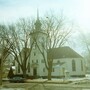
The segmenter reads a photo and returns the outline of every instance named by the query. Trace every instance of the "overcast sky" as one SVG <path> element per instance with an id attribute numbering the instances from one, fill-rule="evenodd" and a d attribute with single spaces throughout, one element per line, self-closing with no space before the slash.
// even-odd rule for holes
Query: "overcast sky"
<path id="1" fill-rule="evenodd" d="M 33 16 L 34 17 L 36 16 L 37 8 L 39 8 L 39 10 L 40 16 L 44 15 L 47 11 L 52 10 L 56 12 L 57 14 L 61 12 L 62 9 L 64 14 L 64 15 L 68 17 L 79 24 L 80 26 L 84 28 L 89 28 L 86 30 L 89 30 L 90 16 L 90 7 L 89 3 L 90 5 L 90 0 L 0 0 L 0 22 L 10 22 L 14 21 L 19 18 L 24 17 L 29 17 Z"/>
<path id="2" fill-rule="evenodd" d="M 19 18 L 26 17 L 36 17 L 37 11 L 37 7 L 39 10 L 39 14 L 41 17 L 44 16 L 45 13 L 50 11 L 51 10 L 56 13 L 58 14 L 59 12 L 59 15 L 62 10 L 64 14 L 64 15 L 68 17 L 68 18 L 72 20 L 79 25 L 80 25 L 81 30 L 86 32 L 90 31 L 90 0 L 0 0 L 0 22 L 4 22 L 5 23 L 9 22 L 13 22 Z M 75 44 L 74 47 L 75 49 Z M 77 48 L 79 49 L 81 48 Z M 81 50 L 77 50 L 79 51 Z"/>

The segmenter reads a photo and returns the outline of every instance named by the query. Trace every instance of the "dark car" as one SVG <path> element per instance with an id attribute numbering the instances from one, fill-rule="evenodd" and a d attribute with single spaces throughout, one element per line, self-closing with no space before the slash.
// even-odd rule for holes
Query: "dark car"
<path id="1" fill-rule="evenodd" d="M 24 83 L 25 82 L 25 78 L 24 78 L 17 76 L 18 77 L 13 77 L 9 79 L 10 82 L 19 83 Z"/>

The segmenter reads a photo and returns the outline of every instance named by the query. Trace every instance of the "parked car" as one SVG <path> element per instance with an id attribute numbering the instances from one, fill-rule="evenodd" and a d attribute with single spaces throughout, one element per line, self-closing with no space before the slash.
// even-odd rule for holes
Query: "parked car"
<path id="1" fill-rule="evenodd" d="M 24 83 L 25 82 L 25 78 L 24 78 L 17 76 L 15 77 L 13 77 L 9 79 L 10 82 L 19 83 Z"/>

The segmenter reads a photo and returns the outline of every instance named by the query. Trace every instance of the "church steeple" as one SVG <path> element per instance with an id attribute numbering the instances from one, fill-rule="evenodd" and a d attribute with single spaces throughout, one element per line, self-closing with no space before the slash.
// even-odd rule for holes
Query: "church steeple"
<path id="1" fill-rule="evenodd" d="M 39 19 L 39 12 L 37 8 L 37 19 L 35 23 L 35 30 L 37 31 L 41 30 L 41 23 Z"/>
<path id="2" fill-rule="evenodd" d="M 39 20 L 39 10 L 37 8 L 37 20 Z"/>

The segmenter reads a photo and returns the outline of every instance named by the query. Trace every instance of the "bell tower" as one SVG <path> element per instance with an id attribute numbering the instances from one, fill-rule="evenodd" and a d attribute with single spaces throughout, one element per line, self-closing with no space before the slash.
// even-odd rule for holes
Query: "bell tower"
<path id="1" fill-rule="evenodd" d="M 42 29 L 41 26 L 42 25 L 39 18 L 39 12 L 37 9 L 37 17 L 36 21 L 34 25 L 35 25 L 34 29 L 31 33 L 30 36 L 31 36 L 30 40 L 31 38 L 31 45 L 33 43 L 32 51 L 31 56 L 31 62 L 30 60 L 32 68 L 31 72 L 32 70 L 32 75 L 35 76 L 42 76 L 40 75 L 44 76 L 42 75 L 43 73 L 43 69 L 41 68 L 45 68 L 45 63 L 42 64 L 42 59 L 43 61 L 46 57 L 47 60 L 47 51 L 46 53 L 47 49 L 46 51 L 47 47 L 46 49 L 47 45 L 46 47 L 47 37 L 47 33 L 44 32 L 46 31 Z M 42 56 L 44 55 L 44 57 Z M 43 55 L 42 54 L 43 52 Z"/>
<path id="2" fill-rule="evenodd" d="M 42 47 L 42 45 L 43 43 L 45 47 L 46 44 L 47 38 L 47 33 L 44 32 L 46 31 L 41 28 L 42 25 L 39 18 L 39 11 L 37 9 L 37 18 L 34 24 L 34 28 L 30 34 L 31 36 L 31 45 L 33 42 L 37 42 L 38 46 Z"/>

